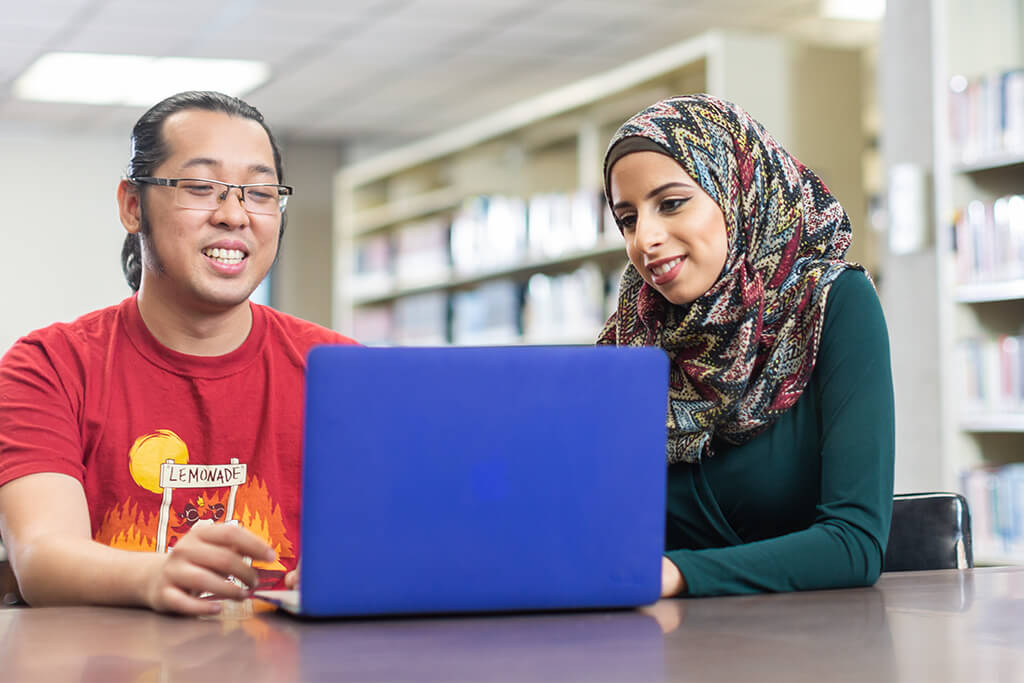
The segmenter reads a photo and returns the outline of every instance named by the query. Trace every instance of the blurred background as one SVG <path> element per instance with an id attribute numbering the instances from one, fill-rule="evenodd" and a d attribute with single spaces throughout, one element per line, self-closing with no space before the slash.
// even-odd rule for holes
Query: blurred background
<path id="1" fill-rule="evenodd" d="M 855 239 L 849 257 L 867 266 L 880 291 L 890 329 L 897 395 L 897 490 L 966 490 L 974 510 L 978 562 L 1024 559 L 1024 339 L 1024 95 L 1023 0 L 400 0 L 223 0 L 32 0 L 0 0 L 0 181 L 6 192 L 0 235 L 0 348 L 5 349 L 26 331 L 115 303 L 129 294 L 118 264 L 123 239 L 113 197 L 129 156 L 129 130 L 147 106 L 181 89 L 215 89 L 239 95 L 261 110 L 283 146 L 286 182 L 296 186 L 281 258 L 254 299 L 374 344 L 592 343 L 610 309 L 625 258 L 620 238 L 604 215 L 599 166 L 609 136 L 630 114 L 666 95 L 708 91 L 741 104 L 826 181 L 850 215 Z"/>

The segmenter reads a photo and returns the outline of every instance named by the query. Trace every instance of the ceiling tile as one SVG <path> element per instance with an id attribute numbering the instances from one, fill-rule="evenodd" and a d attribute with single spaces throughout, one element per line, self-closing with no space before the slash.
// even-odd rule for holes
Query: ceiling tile
<path id="1" fill-rule="evenodd" d="M 398 20 L 444 22 L 468 26 L 476 26 L 494 24 L 503 25 L 535 14 L 552 3 L 545 0 L 493 0 L 470 2 L 463 0 L 415 0 L 396 10 L 393 16 Z"/>
<path id="2" fill-rule="evenodd" d="M 4 3 L 3 9 L 0 13 L 0 28 L 7 26 L 20 26 L 53 27 L 61 24 L 70 19 L 84 8 L 96 2 L 92 0 L 30 0 L 32 1 L 10 2 Z"/>
<path id="3" fill-rule="evenodd" d="M 265 40 L 291 39 L 309 42 L 318 42 L 330 38 L 335 34 L 349 34 L 367 25 L 367 19 L 339 12 L 306 12 L 293 10 L 290 6 L 282 9 L 254 9 L 240 16 L 222 33 L 206 36 L 205 41 L 214 42 L 223 38 L 250 41 L 257 44 Z"/>
<path id="4" fill-rule="evenodd" d="M 94 114 L 87 105 L 73 105 L 28 101 L 11 98 L 0 104 L 0 119 L 7 121 L 13 121 L 38 124 L 49 124 L 61 127 L 67 127 Z"/>
<path id="5" fill-rule="evenodd" d="M 83 30 L 94 27 L 132 31 L 136 30 L 165 32 L 177 35 L 190 35 L 195 36 L 229 30 L 231 21 L 237 21 L 249 13 L 239 2 L 215 4 L 200 0 L 171 0 L 175 11 L 170 11 L 166 0 L 107 0 L 81 26 Z"/>
<path id="6" fill-rule="evenodd" d="M 482 40 L 466 47 L 466 53 L 499 57 L 560 56 L 571 53 L 571 46 L 583 37 L 585 31 L 579 28 L 563 30 L 559 27 L 543 27 L 535 24 L 530 26 L 518 25 L 502 29 Z"/>
<path id="7" fill-rule="evenodd" d="M 0 39 L 0 85 L 15 78 L 36 59 L 39 53 L 38 47 L 29 43 L 14 42 Z"/>
<path id="8" fill-rule="evenodd" d="M 52 49 L 257 59 L 271 63 L 271 81 L 245 97 L 262 110 L 275 130 L 305 138 L 364 136 L 389 142 L 406 137 L 431 134 L 647 54 L 712 27 L 744 27 L 830 41 L 850 40 L 855 32 L 839 26 L 822 26 L 817 16 L 819 0 L 476 0 L 218 0 L 22 0 L 5 2 L 0 18 L 0 86 L 7 84 L 42 51 Z M 68 105 L 11 102 L 9 93 L 0 91 L 0 120 L 32 121 L 84 130 L 115 129 L 126 133 L 142 110 L 129 108 L 85 108 Z M 858 33 L 857 42 L 876 40 L 876 30 Z"/>
<path id="9" fill-rule="evenodd" d="M 364 18 L 389 14 L 400 10 L 411 2 L 408 0 L 288 0 L 287 5 L 288 11 L 311 14 L 329 14 L 337 17 L 358 18 Z M 263 4 L 271 4 L 269 1 Z"/>
<path id="10" fill-rule="evenodd" d="M 149 56 L 190 56 L 183 53 L 183 46 L 192 40 L 188 31 L 156 30 L 151 27 L 130 30 L 114 29 L 96 23 L 92 23 L 68 38 L 61 47 L 63 51 L 142 55 Z"/>
<path id="11" fill-rule="evenodd" d="M 59 35 L 61 28 L 57 26 L 49 26 L 42 24 L 17 24 L 4 22 L 0 24 L 0 49 L 5 51 L 8 46 L 12 44 L 30 46 L 36 51 L 42 49 L 54 36 Z"/>
<path id="12" fill-rule="evenodd" d="M 264 62 L 273 66 L 279 65 L 291 69 L 308 61 L 310 50 L 310 42 L 292 38 L 282 38 L 270 40 L 255 41 L 237 38 L 219 38 L 208 40 L 202 44 L 193 46 L 188 53 L 179 56 L 221 59 L 244 59 Z"/>

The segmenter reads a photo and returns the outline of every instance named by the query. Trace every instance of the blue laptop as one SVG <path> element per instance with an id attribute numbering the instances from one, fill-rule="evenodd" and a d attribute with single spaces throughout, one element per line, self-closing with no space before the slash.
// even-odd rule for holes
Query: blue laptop
<path id="1" fill-rule="evenodd" d="M 665 514 L 665 408 L 667 403 L 668 359 L 660 349 L 597 347 L 375 348 L 326 345 L 310 351 L 307 369 L 300 591 L 265 591 L 257 594 L 301 615 L 316 617 L 628 607 L 651 603 L 659 599 Z"/>

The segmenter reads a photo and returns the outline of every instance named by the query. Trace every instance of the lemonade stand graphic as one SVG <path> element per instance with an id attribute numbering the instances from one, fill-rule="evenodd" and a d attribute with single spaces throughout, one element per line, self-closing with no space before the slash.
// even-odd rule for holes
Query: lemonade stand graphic
<path id="1" fill-rule="evenodd" d="M 160 429 L 137 440 L 133 446 L 129 458 L 129 467 L 132 477 L 140 486 L 153 492 L 162 494 L 155 550 L 162 553 L 168 551 L 168 533 L 174 492 L 179 489 L 229 489 L 223 517 L 230 524 L 239 524 L 233 517 L 238 487 L 246 482 L 247 465 L 234 458 L 225 464 L 190 464 L 187 446 L 179 436 L 170 430 Z M 214 519 L 197 519 L 192 526 L 214 524 Z"/>

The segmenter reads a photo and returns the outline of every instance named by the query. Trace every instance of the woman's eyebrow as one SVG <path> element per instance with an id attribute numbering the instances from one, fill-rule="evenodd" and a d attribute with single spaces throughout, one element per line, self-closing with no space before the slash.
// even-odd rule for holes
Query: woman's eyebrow
<path id="1" fill-rule="evenodd" d="M 645 199 L 650 199 L 667 190 L 676 188 L 687 189 L 693 189 L 693 186 L 687 183 L 676 181 L 671 181 L 673 182 L 666 183 L 651 190 L 645 197 Z M 632 206 L 631 202 L 623 201 L 612 204 L 612 210 Z"/>
<path id="2" fill-rule="evenodd" d="M 673 181 L 662 185 L 653 189 L 646 195 L 645 199 L 650 199 L 664 191 L 673 188 L 692 189 L 691 184 L 675 181 Z"/>

